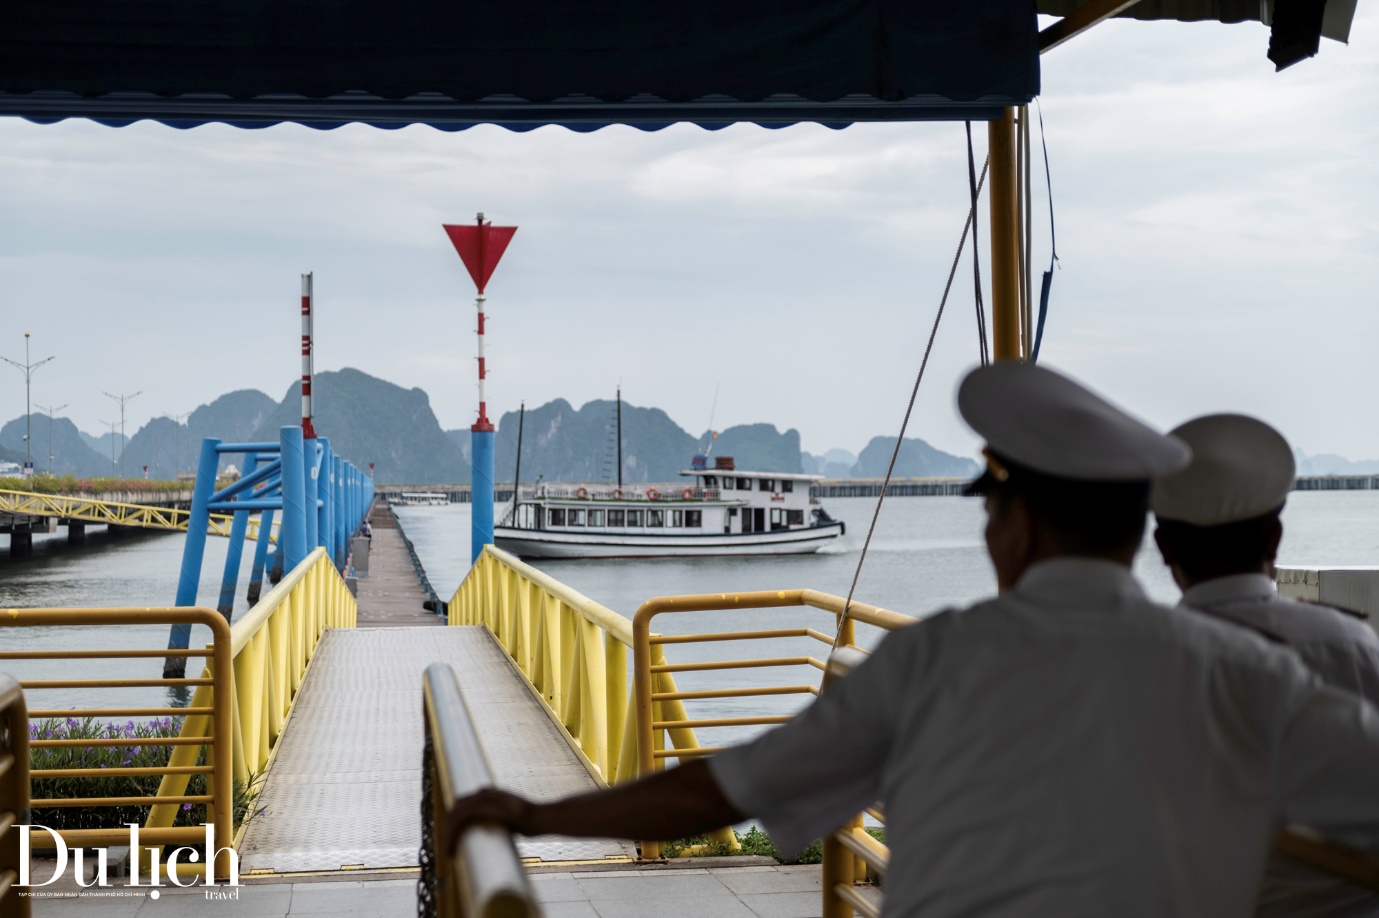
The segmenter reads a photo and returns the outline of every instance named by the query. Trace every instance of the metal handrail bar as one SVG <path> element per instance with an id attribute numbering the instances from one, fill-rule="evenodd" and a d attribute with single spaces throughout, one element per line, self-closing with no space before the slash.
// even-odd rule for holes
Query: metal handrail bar
<path id="1" fill-rule="evenodd" d="M 31 900 L 18 894 L 16 887 L 19 880 L 20 854 L 18 825 L 30 823 L 29 733 L 25 699 L 20 683 L 10 675 L 0 674 L 0 913 L 17 918 L 29 918 Z"/>
<path id="2" fill-rule="evenodd" d="M 118 649 L 112 650 L 34 651 L 0 651 L 0 660 L 21 659 L 31 660 L 54 659 L 128 659 L 154 657 L 162 658 L 171 656 L 192 657 L 208 657 L 211 652 L 205 649 Z"/>
<path id="3" fill-rule="evenodd" d="M 660 664 L 651 666 L 648 671 L 654 674 L 680 672 L 689 672 L 784 666 L 807 665 L 823 670 L 827 668 L 824 662 L 812 657 L 783 657 L 777 658 L 750 659 L 678 664 Z"/>
<path id="4" fill-rule="evenodd" d="M 803 684 L 791 686 L 775 686 L 689 691 L 685 692 L 663 693 L 652 692 L 652 701 L 667 700 L 695 700 L 791 694 L 820 694 L 817 686 Z"/>
<path id="5" fill-rule="evenodd" d="M 435 901 L 437 918 L 523 918 L 541 913 L 509 832 L 494 826 L 476 826 L 463 833 L 453 854 L 438 849 L 445 839 L 443 816 L 458 799 L 494 785 L 475 726 L 452 666 L 435 662 L 426 669 L 423 679 L 424 727 L 431 755 L 426 769 L 431 789 L 431 812 L 422 814 L 429 822 L 430 863 L 437 867 L 431 901 Z"/>
<path id="6" fill-rule="evenodd" d="M 776 725 L 788 722 L 793 717 L 786 715 L 762 715 L 758 716 L 723 718 L 706 718 L 686 720 L 653 721 L 651 725 L 653 730 L 662 730 L 674 727 L 705 728 L 710 727 L 733 726 Z"/>
<path id="7" fill-rule="evenodd" d="M 152 716 L 167 714 L 183 716 L 183 732 L 190 721 L 205 721 L 207 736 L 194 744 L 175 746 L 168 766 L 107 769 L 44 769 L 31 772 L 28 778 L 99 775 L 162 776 L 158 793 L 151 796 L 34 799 L 30 805 L 45 807 L 101 807 L 149 805 L 155 811 L 159 804 L 174 811 L 183 804 L 206 804 L 218 838 L 229 839 L 232 833 L 233 789 L 230 748 L 212 740 L 232 734 L 233 674 L 231 663 L 231 628 L 219 612 L 204 607 L 159 608 L 10 609 L 0 622 L 0 627 L 123 626 L 198 624 L 209 627 L 213 640 L 201 654 L 208 658 L 206 671 L 189 708 L 142 708 L 28 709 L 26 719 L 53 717 Z M 65 843 L 96 840 L 108 843 L 129 843 L 129 827 L 108 827 L 83 830 L 56 830 Z M 170 819 L 166 825 L 141 830 L 141 840 L 154 844 L 171 844 L 204 837 L 204 829 L 173 829 Z M 206 775 L 207 794 L 185 795 L 186 784 L 194 768 Z M 87 740 L 57 743 L 33 741 L 34 747 L 115 745 Z M 67 684 L 89 687 L 109 687 L 118 680 L 62 680 Z M 52 659 L 51 652 L 9 652 L 8 659 Z M 229 874 L 228 851 L 217 856 L 214 866 L 217 876 Z M 56 846 L 46 833 L 31 840 L 36 850 Z M 49 688 L 46 680 L 20 684 L 27 689 Z M 168 780 L 180 780 L 181 786 L 170 792 L 165 790 Z M 196 766 L 203 747 L 209 764 Z M 207 864 L 181 866 L 204 873 Z M 135 744 L 124 738 L 121 745 Z"/>
<path id="8" fill-rule="evenodd" d="M 810 628 L 797 628 L 741 632 L 735 632 L 664 636 L 655 634 L 649 639 L 652 644 L 661 644 L 694 643 L 787 637 L 809 637 L 832 646 L 833 638 Z"/>

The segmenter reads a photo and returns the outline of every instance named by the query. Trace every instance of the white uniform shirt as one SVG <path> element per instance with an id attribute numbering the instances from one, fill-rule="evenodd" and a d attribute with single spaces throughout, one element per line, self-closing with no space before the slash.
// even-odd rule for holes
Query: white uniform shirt
<path id="1" fill-rule="evenodd" d="M 1223 577 L 1196 585 L 1184 593 L 1181 604 L 1225 620 L 1275 636 L 1297 651 L 1307 665 L 1327 683 L 1357 693 L 1379 707 L 1379 635 L 1359 618 L 1326 606 L 1279 597 L 1273 579 L 1261 573 Z"/>
<path id="2" fill-rule="evenodd" d="M 1222 577 L 1196 585 L 1185 592 L 1181 603 L 1215 618 L 1272 635 L 1296 651 L 1303 660 L 1325 683 L 1354 692 L 1379 706 L 1379 637 L 1365 622 L 1330 607 L 1281 598 L 1272 579 L 1262 573 Z M 1322 872 L 1282 857 L 1272 857 L 1267 867 L 1257 912 L 1259 916 L 1379 915 L 1379 896 Z"/>
<path id="3" fill-rule="evenodd" d="M 1124 566 L 1087 559 L 1059 559 L 1031 567 L 1013 591 L 965 610 L 941 614 L 889 635 L 871 657 L 788 724 L 714 757 L 709 765 L 727 797 L 746 814 L 761 819 L 782 850 L 799 848 L 879 799 L 886 807 L 891 858 L 884 913 L 897 916 L 1251 916 L 1267 855 L 1283 821 L 1308 824 L 1355 844 L 1379 846 L 1379 715 L 1358 698 L 1323 686 L 1292 653 L 1245 631 L 1150 602 Z"/>

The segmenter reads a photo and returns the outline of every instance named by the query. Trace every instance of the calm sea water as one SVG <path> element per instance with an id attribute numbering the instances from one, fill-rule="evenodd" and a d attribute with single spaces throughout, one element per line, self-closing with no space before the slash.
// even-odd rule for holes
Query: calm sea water
<path id="1" fill-rule="evenodd" d="M 887 500 L 855 592 L 857 600 L 913 615 L 925 615 L 992 594 L 995 581 L 982 547 L 983 514 L 979 500 L 934 497 Z M 826 500 L 829 513 L 847 522 L 848 535 L 818 555 L 771 558 L 538 562 L 542 570 L 629 618 L 646 599 L 659 595 L 807 587 L 844 596 L 848 591 L 875 502 L 867 498 Z M 63 534 L 36 537 L 33 556 L 10 560 L 6 537 L 0 536 L 0 607 L 162 606 L 174 601 L 184 536 L 176 534 L 135 535 L 114 539 L 93 528 L 84 547 L 68 548 Z M 1361 565 L 1379 563 L 1379 492 L 1304 492 L 1293 495 L 1285 514 L 1286 532 L 1281 561 L 1286 564 Z M 438 593 L 448 598 L 469 567 L 469 505 L 445 507 L 397 509 L 406 532 L 413 541 Z M 831 635 L 833 617 L 815 610 L 734 611 L 660 616 L 652 628 L 666 634 L 809 626 Z M 54 629 L 2 629 L 0 643 L 5 649 L 75 646 L 160 647 L 166 642 L 166 628 L 143 629 L 87 629 L 61 635 Z M 822 655 L 828 649 L 806 638 L 773 643 L 731 642 L 667 647 L 672 663 L 766 656 Z M 817 681 L 817 672 L 808 668 L 781 667 L 744 674 L 740 671 L 678 674 L 679 687 L 686 690 L 745 685 L 790 685 Z M 791 711 L 805 699 L 779 695 L 773 698 L 715 700 L 690 709 L 693 716 L 743 716 Z M 1137 558 L 1136 571 L 1152 596 L 1171 603 L 1179 594 L 1151 548 Z M 214 608 L 218 597 L 226 542 L 209 541 L 198 601 Z M 100 704 L 153 705 L 176 700 L 157 688 L 101 695 Z M 64 707 L 94 703 L 94 697 L 66 690 L 51 690 L 31 699 L 31 706 Z M 6 664 L 19 676 L 57 678 L 73 664 Z M 700 736 L 706 745 L 733 742 L 753 732 L 750 728 L 725 728 Z M 129 664 L 82 663 L 80 676 L 130 674 Z M 247 550 L 242 565 L 235 615 L 242 614 L 250 560 Z M 161 671 L 156 661 L 140 664 L 154 677 Z M 193 635 L 194 645 L 207 641 L 205 633 Z M 876 634 L 861 634 L 863 643 L 875 642 Z"/>

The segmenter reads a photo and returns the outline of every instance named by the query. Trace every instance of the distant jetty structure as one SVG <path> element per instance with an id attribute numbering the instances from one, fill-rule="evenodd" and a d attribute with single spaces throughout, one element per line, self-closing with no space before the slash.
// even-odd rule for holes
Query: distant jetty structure
<path id="1" fill-rule="evenodd" d="M 886 495 L 891 497 L 930 496 L 960 496 L 969 479 L 961 478 L 909 478 L 892 480 Z M 1331 475 L 1299 477 L 1294 486 L 1294 491 L 1340 491 L 1379 490 L 1379 475 Z M 882 479 L 823 479 L 811 485 L 811 496 L 820 498 L 879 497 Z M 404 491 L 423 491 L 446 494 L 452 503 L 471 503 L 472 487 L 468 483 L 414 484 L 378 485 L 377 494 L 384 499 L 398 499 Z M 500 503 L 512 500 L 512 483 L 495 483 L 495 500 Z"/>

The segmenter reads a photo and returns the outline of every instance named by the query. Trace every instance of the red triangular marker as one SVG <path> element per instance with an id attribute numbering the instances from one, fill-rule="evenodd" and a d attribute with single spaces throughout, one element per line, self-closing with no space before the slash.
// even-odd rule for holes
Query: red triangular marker
<path id="1" fill-rule="evenodd" d="M 518 227 L 503 227 L 484 223 L 472 225 L 442 225 L 454 247 L 466 266 L 477 288 L 479 295 L 483 295 L 487 283 Z"/>

